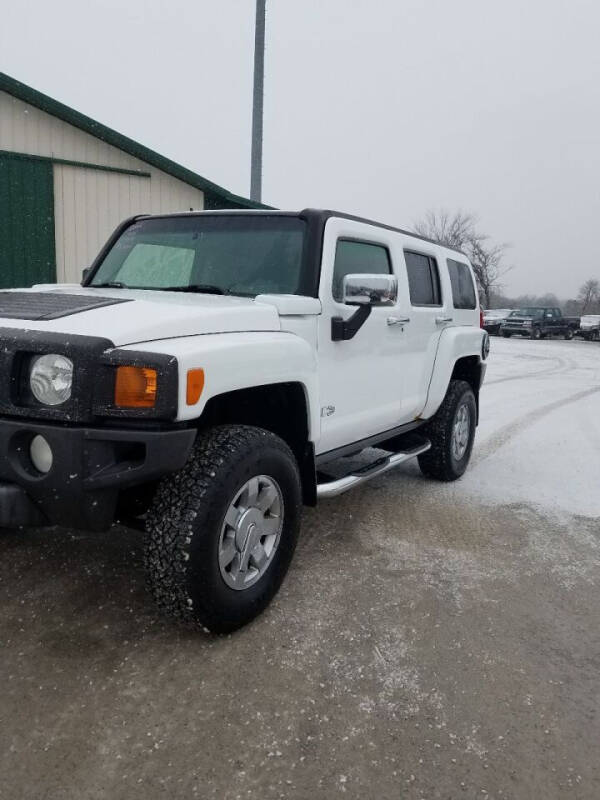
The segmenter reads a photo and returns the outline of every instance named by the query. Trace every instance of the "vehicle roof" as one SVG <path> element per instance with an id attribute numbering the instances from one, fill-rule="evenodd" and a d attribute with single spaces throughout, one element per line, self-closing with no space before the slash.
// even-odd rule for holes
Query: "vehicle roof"
<path id="1" fill-rule="evenodd" d="M 324 223 L 330 218 L 340 218 L 358 222 L 402 234 L 412 238 L 430 243 L 458 254 L 468 260 L 468 256 L 462 251 L 457 248 L 420 235 L 411 231 L 369 219 L 329 209 L 306 208 L 300 211 L 291 211 L 268 209 L 227 209 L 181 212 L 147 215 L 140 215 L 137 219 L 156 218 L 169 218 L 193 216 L 206 216 L 210 215 L 219 216 L 227 215 L 244 216 L 285 216 L 316 220 Z"/>

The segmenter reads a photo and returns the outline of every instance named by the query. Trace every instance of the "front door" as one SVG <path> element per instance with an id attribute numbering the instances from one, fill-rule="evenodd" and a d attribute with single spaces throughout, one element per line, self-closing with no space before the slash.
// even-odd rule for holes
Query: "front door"
<path id="1" fill-rule="evenodd" d="M 398 317 L 398 308 L 393 306 L 373 307 L 369 316 L 351 340 L 332 341 L 331 317 L 342 317 L 347 321 L 358 309 L 342 303 L 342 278 L 348 274 L 388 274 L 393 272 L 393 240 L 387 231 L 349 220 L 332 218 L 326 223 L 320 286 L 320 296 L 323 311 L 319 318 L 318 348 L 321 414 L 321 437 L 316 450 L 320 454 L 390 429 L 399 424 L 401 411 L 403 342 L 400 326 L 388 324 L 388 318 Z"/>
<path id="2" fill-rule="evenodd" d="M 0 156 L 0 288 L 15 287 L 28 287 L 36 283 L 47 283 L 56 281 L 53 185 L 53 168 L 51 162 L 3 152 Z"/>

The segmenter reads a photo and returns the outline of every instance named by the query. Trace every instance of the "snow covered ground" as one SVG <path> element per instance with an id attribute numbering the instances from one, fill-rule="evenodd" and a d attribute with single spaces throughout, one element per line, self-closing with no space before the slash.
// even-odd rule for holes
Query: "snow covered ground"
<path id="1" fill-rule="evenodd" d="M 299 546 L 280 595 L 265 614 L 234 636 L 217 638 L 183 630 L 158 615 L 144 587 L 141 534 L 121 527 L 102 535 L 85 531 L 11 531 L 0 535 L 0 634 L 2 687 L 0 701 L 0 798 L 129 799 L 179 798 L 273 800 L 476 798 L 526 800 L 598 800 L 600 794 L 598 675 L 600 599 L 600 343 L 493 339 L 472 463 L 462 479 L 449 485 L 425 479 L 411 463 L 305 512 Z"/>
<path id="2" fill-rule="evenodd" d="M 600 517 L 600 344 L 591 342 L 554 340 L 540 341 L 493 338 L 488 370 L 481 396 L 481 417 L 471 466 L 466 476 L 456 486 L 457 492 L 475 494 L 485 501 L 501 503 L 524 502 L 544 509 Z"/>

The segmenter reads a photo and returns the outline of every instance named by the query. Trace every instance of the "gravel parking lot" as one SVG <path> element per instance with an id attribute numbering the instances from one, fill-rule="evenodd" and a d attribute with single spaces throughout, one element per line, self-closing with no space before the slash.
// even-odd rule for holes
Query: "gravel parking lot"
<path id="1" fill-rule="evenodd" d="M 92 798 L 362 798 L 598 798 L 600 794 L 600 595 L 600 347 L 597 343 L 494 339 L 472 467 L 462 480 L 449 486 L 427 482 L 412 464 L 306 513 L 302 539 L 290 574 L 275 604 L 255 623 L 231 637 L 215 638 L 179 629 L 158 617 L 144 589 L 139 533 L 118 528 L 105 535 L 63 530 L 2 533 L 0 537 L 0 798 Z"/>

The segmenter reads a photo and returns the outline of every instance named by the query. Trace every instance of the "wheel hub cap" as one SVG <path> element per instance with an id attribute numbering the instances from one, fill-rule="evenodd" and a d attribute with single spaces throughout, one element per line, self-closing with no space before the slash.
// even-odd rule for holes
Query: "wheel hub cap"
<path id="1" fill-rule="evenodd" d="M 280 540 L 283 523 L 283 499 L 280 487 L 274 479 L 268 476 L 261 475 L 251 479 L 239 489 L 229 506 L 225 515 L 220 534 L 218 558 L 221 575 L 228 586 L 236 590 L 244 590 L 256 583 L 264 574 L 272 561 Z"/>
<path id="2" fill-rule="evenodd" d="M 469 410 L 466 404 L 462 404 L 457 411 L 454 424 L 452 438 L 452 451 L 454 458 L 458 461 L 463 458 L 468 445 L 470 432 L 470 417 Z"/>

